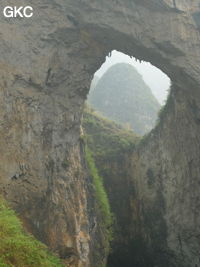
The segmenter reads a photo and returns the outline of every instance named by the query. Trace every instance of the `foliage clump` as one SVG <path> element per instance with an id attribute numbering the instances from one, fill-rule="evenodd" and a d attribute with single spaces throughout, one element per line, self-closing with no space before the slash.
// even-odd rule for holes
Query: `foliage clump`
<path id="1" fill-rule="evenodd" d="M 36 240 L 33 236 L 24 232 L 22 225 L 20 221 L 17 217 L 15 213 L 7 204 L 1 197 L 0 200 L 0 267 L 59 267 L 63 266 L 58 258 L 49 253 L 46 246 L 40 242 Z"/>

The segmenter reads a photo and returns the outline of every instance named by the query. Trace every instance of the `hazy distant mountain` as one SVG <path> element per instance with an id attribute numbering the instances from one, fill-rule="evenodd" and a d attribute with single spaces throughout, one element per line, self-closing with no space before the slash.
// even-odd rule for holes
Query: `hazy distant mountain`
<path id="1" fill-rule="evenodd" d="M 138 72 L 142 75 L 145 82 L 150 88 L 153 94 L 161 105 L 164 105 L 166 101 L 171 84 L 169 77 L 159 69 L 147 62 L 143 61 L 141 62 L 138 60 L 125 54 L 115 50 L 111 51 L 111 56 L 107 56 L 105 61 L 101 68 L 94 74 L 100 77 L 112 66 L 118 63 L 126 63 L 131 65 L 135 67 Z"/>
<path id="2" fill-rule="evenodd" d="M 153 95 L 149 87 L 144 82 L 142 77 L 132 65 L 125 63 L 120 63 L 109 68 L 107 72 L 98 80 L 98 82 L 91 92 L 88 98 L 89 103 L 98 111 L 108 118 L 132 128 L 136 133 L 140 134 L 144 134 L 149 131 L 154 127 L 157 118 L 157 114 L 161 106 Z"/>

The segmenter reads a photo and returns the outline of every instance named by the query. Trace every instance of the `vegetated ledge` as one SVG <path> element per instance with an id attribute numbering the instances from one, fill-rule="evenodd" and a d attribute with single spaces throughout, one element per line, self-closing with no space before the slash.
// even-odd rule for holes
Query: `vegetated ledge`
<path id="1" fill-rule="evenodd" d="M 95 160 L 111 160 L 121 156 L 125 152 L 132 151 L 136 147 L 139 142 L 141 138 L 135 134 L 132 130 L 127 129 L 120 125 L 104 117 L 89 106 L 86 106 L 84 110 L 83 121 L 83 127 L 87 143 L 95 158 Z"/>
<path id="2" fill-rule="evenodd" d="M 116 164 L 121 161 L 125 154 L 133 150 L 136 144 L 139 140 L 138 136 L 134 134 L 132 130 L 126 129 L 119 125 L 103 117 L 91 108 L 86 106 L 83 116 L 84 140 L 86 148 L 86 158 L 89 171 L 93 179 L 97 208 L 100 214 L 99 219 L 99 226 L 104 237 L 103 240 L 106 255 L 109 256 L 113 248 L 113 244 L 118 237 L 118 233 L 116 231 L 116 223 L 118 220 L 118 216 L 116 213 L 115 206 L 112 200 L 112 193 L 110 194 L 109 186 L 108 183 L 114 179 L 118 179 L 113 172 L 112 164 Z"/>
<path id="3" fill-rule="evenodd" d="M 15 213 L 8 205 L 5 200 L 0 197 L 0 267 L 41 267 L 63 267 L 62 263 L 57 257 L 50 253 L 45 245 L 38 241 L 31 235 L 25 232 L 20 221 Z"/>
<path id="4" fill-rule="evenodd" d="M 103 117 L 99 113 L 88 107 L 86 107 L 83 116 L 83 124 L 85 140 L 86 143 L 92 153 L 92 160 L 96 170 L 93 173 L 102 179 L 101 184 L 105 193 L 100 194 L 105 201 L 104 195 L 106 194 L 106 198 L 110 206 L 109 211 L 113 214 L 112 239 L 108 239 L 110 235 L 107 235 L 107 243 L 111 248 L 108 255 L 107 266 L 112 266 L 111 263 L 115 257 L 117 261 L 120 257 L 126 257 L 127 251 L 129 247 L 127 234 L 126 230 L 124 232 L 124 225 L 126 225 L 125 229 L 128 229 L 130 222 L 129 191 L 130 193 L 128 168 L 129 162 L 128 157 L 136 147 L 140 139 L 133 131 L 125 128 Z M 102 201 L 102 197 L 96 200 L 100 199 L 100 204 Z M 116 252 L 118 255 L 116 258 Z"/>
<path id="5" fill-rule="evenodd" d="M 99 174 L 94 161 L 92 153 L 86 144 L 85 149 L 86 159 L 90 174 L 92 177 L 92 181 L 94 186 L 95 196 L 96 201 L 98 209 L 100 212 L 100 218 L 99 225 L 104 236 L 104 246 L 105 254 L 108 255 L 110 251 L 110 243 L 113 239 L 113 214 L 111 213 L 111 209 L 108 197 L 104 187 L 103 180 L 101 176 Z"/>
<path id="6" fill-rule="evenodd" d="M 135 135 L 133 131 L 125 129 L 113 122 L 103 118 L 93 110 L 86 108 L 84 115 L 83 125 L 86 135 L 86 140 L 90 149 L 94 155 L 96 165 L 101 176 L 102 176 L 106 192 L 110 203 L 111 209 L 115 217 L 114 228 L 114 239 L 111 243 L 112 250 L 108 258 L 108 266 L 153 266 L 158 262 L 168 262 L 168 254 L 173 255 L 171 251 L 166 250 L 166 256 L 164 252 L 166 247 L 163 244 L 166 233 L 166 226 L 163 218 L 164 202 L 162 193 L 159 189 L 154 200 L 144 213 L 139 209 L 141 202 L 137 192 L 137 180 L 141 177 L 136 177 L 138 173 L 134 169 L 129 170 L 134 150 L 137 154 L 137 149 L 146 144 L 144 140 L 148 142 L 151 137 L 151 132 L 141 143 L 141 139 Z M 160 112 L 160 116 L 158 120 L 158 126 L 152 131 L 157 133 L 162 126 L 163 122 L 163 116 L 166 116 L 168 110 L 174 97 L 170 96 L 166 105 Z M 151 169 L 148 169 L 148 184 L 151 191 L 154 177 Z M 146 232 L 151 238 L 152 242 L 151 248 L 145 237 Z M 135 211 L 134 215 L 130 214 L 131 209 Z M 132 180 L 132 172 L 135 176 L 135 180 Z M 159 234 L 156 233 L 159 228 Z"/>

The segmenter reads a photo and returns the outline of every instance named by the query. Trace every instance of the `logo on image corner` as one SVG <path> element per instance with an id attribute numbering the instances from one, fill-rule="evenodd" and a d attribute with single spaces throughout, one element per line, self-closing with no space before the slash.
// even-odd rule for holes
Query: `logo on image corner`
<path id="1" fill-rule="evenodd" d="M 6 6 L 5 8 L 4 6 L 3 13 L 4 17 L 9 18 L 15 18 L 19 17 L 24 18 L 31 18 L 33 15 L 33 8 L 30 6 L 23 6 L 25 7 L 21 6 L 20 7 L 12 6 Z"/>

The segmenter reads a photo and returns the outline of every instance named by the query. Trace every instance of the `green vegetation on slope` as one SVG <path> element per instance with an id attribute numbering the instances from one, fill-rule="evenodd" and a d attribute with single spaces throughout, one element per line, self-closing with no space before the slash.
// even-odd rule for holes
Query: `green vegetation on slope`
<path id="1" fill-rule="evenodd" d="M 90 150 L 86 145 L 86 158 L 90 173 L 93 179 L 93 183 L 95 188 L 95 192 L 97 203 L 100 209 L 102 217 L 101 226 L 102 229 L 105 234 L 106 240 L 105 240 L 107 252 L 109 252 L 110 246 L 110 241 L 112 240 L 113 236 L 112 223 L 113 225 L 113 216 L 111 212 L 110 207 L 109 201 L 105 190 L 104 187 L 102 178 L 100 177 Z"/>
<path id="2" fill-rule="evenodd" d="M 150 88 L 146 85 L 142 77 L 132 65 L 125 63 L 118 63 L 108 69 L 104 75 L 99 79 L 97 84 L 94 87 L 95 82 L 92 83 L 92 90 L 91 90 L 88 98 L 89 104 L 98 111 L 108 118 L 124 125 L 128 124 L 136 133 L 142 135 L 150 131 L 154 126 L 157 118 L 157 114 L 160 108 L 159 103 L 153 95 Z"/>
<path id="3" fill-rule="evenodd" d="M 105 202 L 101 200 L 106 198 L 106 203 L 109 201 L 111 207 L 111 211 L 114 215 L 114 222 L 112 228 L 114 238 L 110 244 L 111 247 L 110 254 L 115 256 L 116 260 L 120 258 L 123 250 L 125 256 L 127 249 L 127 242 L 126 244 L 127 237 L 122 236 L 121 233 L 125 233 L 124 229 L 124 225 L 126 225 L 127 229 L 130 221 L 129 210 L 130 201 L 127 197 L 129 188 L 127 183 L 128 179 L 128 166 L 126 160 L 134 149 L 140 138 L 130 130 L 126 129 L 119 125 L 102 117 L 89 107 L 87 107 L 84 112 L 83 117 L 83 125 L 85 137 L 87 145 L 92 152 L 98 172 L 97 171 L 94 164 L 92 169 L 95 168 L 93 172 L 95 178 L 99 173 L 103 180 L 100 181 L 100 188 L 105 187 L 107 195 L 100 189 L 99 196 L 100 202 Z M 110 214 L 110 207 L 106 204 L 104 210 L 107 210 L 102 214 Z M 117 252 L 118 256 L 112 252 L 112 248 L 115 253 L 118 248 Z M 105 219 L 110 216 L 103 215 Z M 94 187 L 98 188 L 99 184 Z M 109 219 L 107 224 L 109 226 Z"/>
<path id="4" fill-rule="evenodd" d="M 90 149 L 93 153 L 96 161 L 105 159 L 107 160 L 111 160 L 122 154 L 126 151 L 132 150 L 138 142 L 140 138 L 130 130 L 126 129 L 119 125 L 101 116 L 91 108 L 87 107 L 84 112 L 83 121 L 83 127 L 85 131 L 86 135 L 87 143 Z"/>
<path id="5" fill-rule="evenodd" d="M 5 201 L 0 198 L 0 267 L 62 267 L 63 265 L 61 264 L 59 259 L 49 253 L 45 245 L 36 240 L 33 236 L 24 232 L 22 225 L 20 221 L 13 210 L 9 208 Z"/>
<path id="6" fill-rule="evenodd" d="M 124 179 L 124 173 L 119 170 L 118 174 L 114 173 L 117 169 L 110 167 L 122 162 L 122 158 L 124 158 L 124 154 L 131 152 L 135 147 L 138 142 L 141 139 L 130 130 L 126 129 L 119 125 L 113 122 L 106 119 L 99 115 L 95 111 L 88 107 L 86 107 L 83 116 L 83 125 L 85 137 L 85 140 L 87 144 L 86 152 L 87 162 L 94 180 L 95 187 L 97 200 L 101 208 L 102 213 L 104 220 L 104 225 L 108 231 L 107 232 L 108 240 L 112 240 L 112 234 L 113 230 L 111 230 L 110 226 L 112 223 L 112 215 L 110 207 L 110 201 L 111 201 L 108 190 L 109 186 L 107 185 L 111 183 L 116 179 Z M 106 189 L 105 192 L 104 185 Z M 118 205 L 116 202 L 116 206 Z"/>

